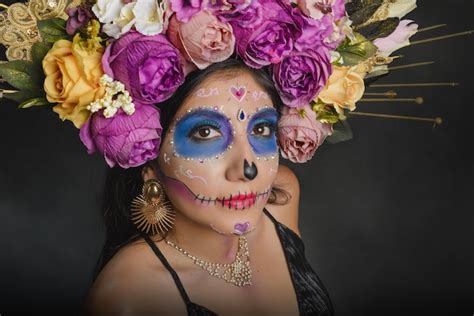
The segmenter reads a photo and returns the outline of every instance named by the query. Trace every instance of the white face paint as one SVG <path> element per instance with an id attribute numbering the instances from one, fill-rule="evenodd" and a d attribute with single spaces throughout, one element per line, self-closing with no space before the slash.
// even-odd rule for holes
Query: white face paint
<path id="1" fill-rule="evenodd" d="M 170 159 L 166 153 L 164 153 L 163 157 L 163 161 L 168 165 L 170 165 Z"/>
<path id="2" fill-rule="evenodd" d="M 252 91 L 252 97 L 254 101 L 259 101 L 261 99 L 265 99 L 269 100 L 270 99 L 267 93 L 263 91 Z"/>
<path id="3" fill-rule="evenodd" d="M 197 97 L 205 98 L 213 96 L 218 96 L 219 94 L 219 89 L 217 88 L 200 88 L 202 89 L 198 89 L 194 95 Z"/>
<path id="4" fill-rule="evenodd" d="M 192 180 L 195 179 L 200 181 L 204 184 L 207 185 L 208 183 L 206 179 L 204 177 L 196 175 L 193 175 L 193 172 L 189 169 L 185 170 L 184 166 L 180 165 L 179 168 L 179 170 L 175 170 L 175 174 L 178 178 L 181 176 L 187 177 L 187 178 Z"/>

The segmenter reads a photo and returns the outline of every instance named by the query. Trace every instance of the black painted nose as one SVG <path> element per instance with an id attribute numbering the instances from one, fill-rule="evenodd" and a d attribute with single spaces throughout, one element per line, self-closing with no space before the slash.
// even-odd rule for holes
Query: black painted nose
<path id="1" fill-rule="evenodd" d="M 251 166 L 248 161 L 245 158 L 244 160 L 244 168 L 243 166 L 244 171 L 244 175 L 247 179 L 252 180 L 258 175 L 258 171 L 256 166 L 254 162 L 253 164 L 253 161 Z"/>

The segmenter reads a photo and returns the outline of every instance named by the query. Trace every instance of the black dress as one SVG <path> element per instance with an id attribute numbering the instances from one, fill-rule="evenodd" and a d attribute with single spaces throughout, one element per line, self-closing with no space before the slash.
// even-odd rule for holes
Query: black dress
<path id="1" fill-rule="evenodd" d="M 321 281 L 311 267 L 306 259 L 304 252 L 304 244 L 301 238 L 293 231 L 278 221 L 264 208 L 264 213 L 271 219 L 275 226 L 284 251 L 286 260 L 294 287 L 298 303 L 299 315 L 333 315 L 333 308 L 328 294 Z M 171 274 L 186 305 L 188 315 L 217 315 L 216 313 L 200 305 L 191 302 L 176 272 L 170 265 L 157 246 L 148 236 L 144 236 L 146 241 L 167 269 Z"/>

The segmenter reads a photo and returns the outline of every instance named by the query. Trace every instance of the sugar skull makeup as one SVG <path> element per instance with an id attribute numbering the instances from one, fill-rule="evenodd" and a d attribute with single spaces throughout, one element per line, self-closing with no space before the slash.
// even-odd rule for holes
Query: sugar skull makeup
<path id="1" fill-rule="evenodd" d="M 262 211 L 268 200 L 278 167 L 278 151 L 276 133 L 278 114 L 267 94 L 249 73 L 242 71 L 237 75 L 224 78 L 211 76 L 199 84 L 197 88 L 198 93 L 192 93 L 183 103 L 172 120 L 169 131 L 165 134 L 160 151 L 159 164 L 161 172 L 159 179 L 163 184 L 165 191 L 173 206 L 184 216 L 219 233 L 234 234 L 247 234 L 258 226 L 258 221 L 262 215 Z M 220 91 L 219 95 L 209 91 Z"/>
<path id="2" fill-rule="evenodd" d="M 231 122 L 224 114 L 209 108 L 199 108 L 189 112 L 182 118 L 178 119 L 173 131 L 173 143 L 175 147 L 175 156 L 179 156 L 185 158 L 202 159 L 213 157 L 220 155 L 231 145 L 233 138 L 233 130 Z"/>

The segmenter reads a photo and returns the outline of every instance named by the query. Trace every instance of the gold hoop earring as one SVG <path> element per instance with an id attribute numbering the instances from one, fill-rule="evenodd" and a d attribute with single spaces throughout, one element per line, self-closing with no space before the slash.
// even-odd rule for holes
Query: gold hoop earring
<path id="1" fill-rule="evenodd" d="M 174 213 L 169 206 L 169 202 L 165 200 L 165 195 L 161 183 L 154 179 L 152 179 L 145 182 L 142 188 L 142 194 L 137 197 L 132 201 L 131 214 L 132 220 L 138 229 L 149 234 L 151 230 L 153 235 L 159 233 L 163 235 L 173 227 L 174 219 Z"/>

